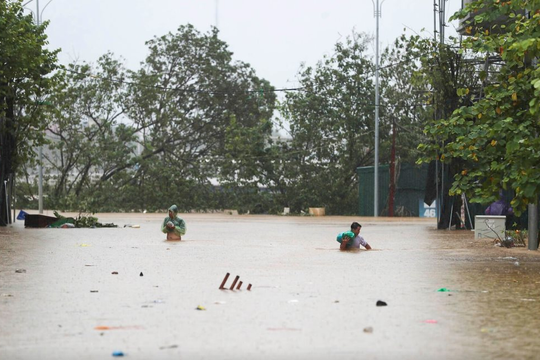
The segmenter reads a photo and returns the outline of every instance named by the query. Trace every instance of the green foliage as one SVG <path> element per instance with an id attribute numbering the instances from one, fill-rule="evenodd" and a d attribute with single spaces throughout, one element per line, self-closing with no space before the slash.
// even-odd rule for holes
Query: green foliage
<path id="1" fill-rule="evenodd" d="M 108 53 L 101 57 L 96 64 L 72 64 L 58 74 L 61 80 L 56 87 L 54 95 L 47 99 L 55 106 L 50 127 L 51 139 L 46 155 L 48 177 L 46 206 L 95 212 L 96 211 L 163 209 L 175 201 L 184 211 L 216 209 L 227 205 L 228 194 L 211 185 L 211 179 L 257 187 L 253 178 L 260 163 L 252 161 L 260 155 L 271 133 L 272 125 L 268 120 L 272 115 L 276 98 L 270 83 L 259 78 L 248 64 L 232 60 L 232 54 L 225 43 L 219 39 L 217 29 L 205 34 L 188 25 L 180 27 L 177 32 L 148 41 L 149 55 L 139 71 L 126 71 L 121 60 Z"/>
<path id="2" fill-rule="evenodd" d="M 540 169 L 539 165 L 540 157 L 539 120 L 540 71 L 536 60 L 540 55 L 540 26 L 539 1 L 501 1 L 481 0 L 474 2 L 453 16 L 457 19 L 464 19 L 468 13 L 478 14 L 465 27 L 470 36 L 463 41 L 461 53 L 473 53 L 476 57 L 498 56 L 504 61 L 493 81 L 486 84 L 482 97 L 457 109 L 445 119 L 426 128 L 426 132 L 439 143 L 424 146 L 425 150 L 432 154 L 437 150 L 444 162 L 459 161 L 463 163 L 462 171 L 456 174 L 451 191 L 456 194 L 466 192 L 473 202 L 487 203 L 495 199 L 500 188 L 513 189 L 515 196 L 511 203 L 518 215 L 528 203 L 536 201 L 540 190 Z"/>
<path id="3" fill-rule="evenodd" d="M 393 45 L 384 51 L 381 58 L 381 105 L 384 109 L 383 113 L 389 123 L 395 121 L 396 141 L 396 161 L 407 163 L 415 163 L 420 155 L 416 146 L 427 139 L 423 133 L 423 129 L 429 119 L 433 118 L 433 109 L 431 105 L 433 101 L 428 74 L 421 71 L 422 67 L 421 57 L 431 50 L 428 42 L 416 35 L 408 37 L 404 34 L 396 40 Z M 383 141 L 381 145 L 383 156 L 382 163 L 389 163 L 390 143 Z"/>
<path id="4" fill-rule="evenodd" d="M 47 38 L 45 34 L 46 23 L 38 26 L 33 23 L 31 16 L 24 15 L 22 6 L 20 1 L 0 1 L 0 79 L 0 184 L 11 183 L 23 164 L 27 163 L 35 154 L 33 148 L 44 142 L 44 131 L 46 123 L 47 104 L 43 101 L 56 78 L 49 75 L 56 67 L 56 57 L 57 51 L 50 51 L 45 48 Z M 2 185 L 0 193 L 0 225 L 7 225 L 9 215 L 5 212 L 7 200 L 6 191 Z"/>
<path id="5" fill-rule="evenodd" d="M 56 111 L 52 114 L 52 123 L 48 130 L 51 135 L 49 150 L 45 153 L 51 182 L 53 189 L 49 206 L 54 204 L 56 199 L 79 198 L 85 191 L 91 193 L 96 185 L 110 178 L 115 174 L 134 165 L 136 136 L 134 127 L 122 123 L 125 112 L 126 93 L 122 84 L 126 74 L 120 62 L 114 59 L 111 54 L 106 54 L 98 60 L 96 69 L 89 65 L 70 65 L 59 74 L 62 80 L 49 100 L 55 104 Z"/>
<path id="6" fill-rule="evenodd" d="M 47 106 L 41 99 L 47 96 L 49 89 L 56 79 L 47 75 L 56 68 L 56 55 L 58 51 L 50 51 L 44 48 L 47 43 L 44 31 L 48 23 L 38 26 L 33 23 L 31 15 L 24 15 L 20 2 L 2 1 L 0 5 L 0 61 L 3 65 L 0 71 L 0 133 L 4 139 L 2 143 L 8 145 L 9 149 L 5 148 L 2 152 L 2 162 L 6 172 L 16 171 L 20 164 L 24 164 L 33 153 L 33 146 L 43 143 L 43 132 L 46 122 L 44 115 L 47 111 Z"/>
<path id="7" fill-rule="evenodd" d="M 331 57 L 326 57 L 314 67 L 302 67 L 298 78 L 305 91 L 296 93 L 288 93 L 282 107 L 282 114 L 289 123 L 292 142 L 282 147 L 288 154 L 286 161 L 282 165 L 285 169 L 285 190 L 289 207 L 294 211 L 307 210 L 308 207 L 326 207 L 329 214 L 351 214 L 356 212 L 358 193 L 358 188 L 355 173 L 357 167 L 371 164 L 374 140 L 373 101 L 374 97 L 373 64 L 367 55 L 367 46 L 370 39 L 366 35 L 354 34 L 343 42 L 338 42 L 335 46 L 335 54 Z"/>
<path id="8" fill-rule="evenodd" d="M 272 120 L 276 104 L 274 88 L 265 80 L 259 78 L 248 64 L 234 60 L 225 42 L 219 39 L 217 29 L 202 34 L 189 24 L 176 31 L 148 41 L 149 55 L 137 71 L 126 70 L 122 61 L 108 52 L 93 64 L 71 64 L 57 73 L 54 91 L 40 107 L 48 109 L 50 141 L 46 153 L 46 207 L 87 212 L 161 210 L 175 202 L 184 211 L 235 208 L 244 213 L 280 213 L 285 206 L 297 213 L 310 207 L 326 207 L 327 214 L 355 214 L 357 209 L 358 193 L 356 167 L 373 165 L 374 141 L 374 64 L 368 53 L 369 37 L 357 33 L 335 45 L 335 54 L 326 57 L 313 67 L 302 66 L 298 77 L 304 91 L 287 93 L 279 109 L 291 141 L 272 141 L 275 125 Z M 398 133 L 397 152 L 401 161 L 411 161 L 417 158 L 416 145 L 424 138 L 420 130 L 431 111 L 425 104 L 434 100 L 429 94 L 435 80 L 428 75 L 434 67 L 444 68 L 444 63 L 431 62 L 426 54 L 434 49 L 431 43 L 422 41 L 419 37 L 403 38 L 383 54 L 381 75 L 380 142 L 382 164 L 389 161 L 391 124 L 395 122 Z M 22 187 L 21 201 L 34 202 L 36 186 L 27 179 L 26 186 Z M 450 84 L 438 103 L 444 104 L 443 97 L 460 99 Z M 439 82 L 457 82 L 451 75 Z M 422 65 L 430 70 L 423 73 L 418 70 Z"/>

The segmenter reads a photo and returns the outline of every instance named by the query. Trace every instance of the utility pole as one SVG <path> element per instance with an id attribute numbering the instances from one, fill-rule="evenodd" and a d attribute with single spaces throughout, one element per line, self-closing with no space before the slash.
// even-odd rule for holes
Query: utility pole
<path id="1" fill-rule="evenodd" d="M 536 200 L 534 204 L 528 204 L 528 250 L 538 250 L 538 204 Z"/>
<path id="2" fill-rule="evenodd" d="M 39 171 L 38 192 L 38 209 L 40 214 L 43 214 L 43 155 L 43 147 L 44 146 L 40 145 L 38 153 L 39 154 L 38 173 Z M 46 7 L 50 4 L 51 0 L 45 5 L 40 12 L 39 0 L 36 0 L 36 10 L 35 14 L 36 24 L 39 27 L 41 24 L 41 16 Z M 31 0 L 22 5 L 23 7 L 30 3 L 33 0 Z"/>
<path id="3" fill-rule="evenodd" d="M 385 0 L 379 3 L 379 0 L 372 0 L 374 7 L 374 15 L 376 19 L 376 42 L 375 46 L 376 50 L 375 89 L 375 141 L 374 148 L 375 146 L 374 163 L 374 217 L 378 217 L 379 211 L 378 207 L 379 189 L 379 115 L 379 45 L 379 19 L 381 16 L 381 7 Z"/>
<path id="4" fill-rule="evenodd" d="M 536 194 L 534 203 L 529 203 L 528 206 L 528 250 L 538 250 L 538 198 L 538 194 Z M 532 59 L 531 64 L 532 68 L 536 68 L 538 63 L 538 59 L 534 58 L 536 59 Z M 527 18 L 531 19 L 530 13 L 531 12 L 527 12 Z M 534 135 L 538 138 L 538 133 Z M 528 61 L 525 59 L 525 64 Z"/>
<path id="5" fill-rule="evenodd" d="M 389 171 L 390 179 L 390 184 L 388 206 L 388 217 L 394 217 L 394 205 L 395 199 L 396 179 L 395 170 L 396 166 L 395 162 L 396 154 L 396 120 L 394 117 L 392 120 L 392 142 L 390 162 L 390 167 Z"/>
<path id="6" fill-rule="evenodd" d="M 43 214 L 43 147 L 44 146 L 40 145 L 39 150 L 39 171 L 38 194 L 38 204 L 39 214 Z M 36 0 L 36 23 L 38 27 L 39 27 L 41 23 L 40 14 L 39 4 L 39 0 Z"/>
<path id="7" fill-rule="evenodd" d="M 443 209 L 447 204 L 445 201 L 445 166 L 441 161 L 440 166 L 440 182 L 439 179 L 439 162 L 438 155 L 435 164 L 436 168 L 435 172 L 436 192 L 436 201 L 437 227 L 440 228 Z M 434 0 L 434 27 L 433 31 L 434 41 L 437 41 L 437 35 L 439 35 L 439 41 L 440 45 L 444 45 L 445 40 L 444 35 L 444 28 L 446 27 L 445 12 L 446 0 Z M 435 108 L 434 119 L 438 120 L 442 118 L 442 111 L 445 109 L 437 108 L 437 103 L 434 101 Z M 451 225 L 452 214 L 449 221 Z"/>

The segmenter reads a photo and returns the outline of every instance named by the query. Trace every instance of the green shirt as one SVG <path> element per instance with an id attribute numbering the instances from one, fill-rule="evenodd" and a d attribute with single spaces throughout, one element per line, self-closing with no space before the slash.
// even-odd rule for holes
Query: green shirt
<path id="1" fill-rule="evenodd" d="M 175 218 L 170 218 L 169 216 L 164 219 L 164 220 L 161 228 L 163 233 L 165 233 L 174 232 L 176 235 L 181 236 L 185 234 L 187 229 L 186 224 L 184 220 L 176 216 Z M 175 225 L 174 229 L 171 229 L 167 227 L 167 223 L 170 221 Z"/>

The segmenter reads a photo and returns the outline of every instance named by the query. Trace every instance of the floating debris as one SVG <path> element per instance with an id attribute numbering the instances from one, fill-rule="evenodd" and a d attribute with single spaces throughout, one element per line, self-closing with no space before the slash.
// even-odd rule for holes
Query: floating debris
<path id="1" fill-rule="evenodd" d="M 162 346 L 158 349 L 162 350 L 167 349 L 171 349 L 178 348 L 178 345 L 171 345 L 167 346 Z"/>
<path id="2" fill-rule="evenodd" d="M 441 288 L 436 291 L 438 292 L 449 292 L 454 291 L 447 288 Z"/>
<path id="3" fill-rule="evenodd" d="M 55 218 L 47 227 L 52 228 L 59 228 L 65 225 L 70 227 L 83 228 L 107 228 L 116 227 L 118 226 L 112 223 L 107 223 L 103 224 L 99 222 L 97 217 L 89 216 L 84 216 L 80 214 L 76 217 L 66 217 L 60 214 L 56 211 L 54 211 Z"/>

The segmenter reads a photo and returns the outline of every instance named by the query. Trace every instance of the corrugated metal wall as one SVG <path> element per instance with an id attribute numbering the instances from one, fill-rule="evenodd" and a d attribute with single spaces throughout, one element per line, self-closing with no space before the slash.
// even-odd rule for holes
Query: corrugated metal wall
<path id="1" fill-rule="evenodd" d="M 419 202 L 423 201 L 425 190 L 428 164 L 419 166 L 408 164 L 401 164 L 396 171 L 397 181 L 395 194 L 394 209 L 396 216 L 411 216 L 415 217 L 419 216 Z M 358 214 L 361 216 L 373 216 L 374 190 L 374 167 L 362 167 L 357 169 L 357 173 L 359 180 L 359 210 Z M 388 202 L 390 181 L 388 165 L 379 166 L 379 201 L 378 205 L 380 213 L 379 216 L 387 216 L 388 212 Z"/>

